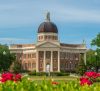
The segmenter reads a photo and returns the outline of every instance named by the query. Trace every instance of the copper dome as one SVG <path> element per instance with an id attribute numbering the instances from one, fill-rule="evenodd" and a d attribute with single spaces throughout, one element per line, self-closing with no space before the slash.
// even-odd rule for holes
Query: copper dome
<path id="1" fill-rule="evenodd" d="M 54 33 L 58 33 L 58 30 L 55 24 L 51 22 L 44 22 L 42 23 L 41 23 L 38 29 L 38 33 L 49 33 L 47 32 Z"/>

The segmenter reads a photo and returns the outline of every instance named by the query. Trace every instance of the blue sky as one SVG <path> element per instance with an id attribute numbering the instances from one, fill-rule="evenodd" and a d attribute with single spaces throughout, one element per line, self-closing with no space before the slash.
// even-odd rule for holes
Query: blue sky
<path id="1" fill-rule="evenodd" d="M 59 32 L 59 38 L 61 42 L 66 43 L 75 43 L 79 44 L 82 43 L 83 40 L 85 40 L 88 48 L 91 48 L 90 43 L 93 38 L 100 32 L 100 0 L 0 0 L 0 43 L 4 44 L 8 44 L 25 43 L 36 43 L 37 33 L 38 27 L 40 24 L 40 23 L 44 22 L 45 17 L 45 13 L 48 11 L 50 11 L 51 17 L 51 21 L 55 23 L 57 25 Z"/>

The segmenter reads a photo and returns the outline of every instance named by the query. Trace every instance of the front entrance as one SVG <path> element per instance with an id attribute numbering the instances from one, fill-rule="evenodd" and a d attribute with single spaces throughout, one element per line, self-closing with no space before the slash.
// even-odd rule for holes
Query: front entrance
<path id="1" fill-rule="evenodd" d="M 50 64 L 46 64 L 46 72 L 49 73 L 50 71 Z"/>

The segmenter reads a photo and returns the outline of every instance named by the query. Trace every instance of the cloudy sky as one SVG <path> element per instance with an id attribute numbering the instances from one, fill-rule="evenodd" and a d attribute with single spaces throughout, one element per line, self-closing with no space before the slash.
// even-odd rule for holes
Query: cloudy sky
<path id="1" fill-rule="evenodd" d="M 88 48 L 91 48 L 90 44 L 92 39 L 100 32 L 100 0 L 0 0 L 0 43 L 4 44 L 8 44 L 25 43 L 36 43 L 37 39 L 36 41 L 38 27 L 40 24 L 40 23 L 44 22 L 45 17 L 45 13 L 48 11 L 50 11 L 51 17 L 51 21 L 55 23 L 57 25 L 59 32 L 59 37 L 61 42 L 64 43 L 75 43 L 79 44 L 82 43 L 83 40 L 85 40 Z"/>

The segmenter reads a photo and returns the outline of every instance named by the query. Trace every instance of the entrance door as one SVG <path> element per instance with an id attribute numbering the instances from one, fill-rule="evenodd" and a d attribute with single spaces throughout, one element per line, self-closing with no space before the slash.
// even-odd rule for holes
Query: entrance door
<path id="1" fill-rule="evenodd" d="M 46 67 L 46 72 L 50 72 L 50 64 L 47 64 Z"/>

